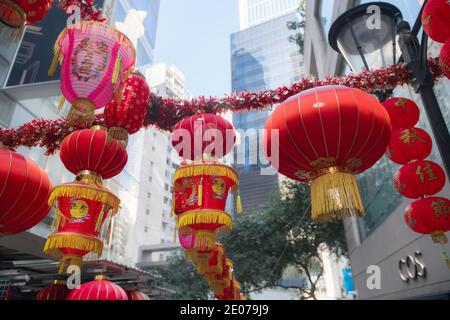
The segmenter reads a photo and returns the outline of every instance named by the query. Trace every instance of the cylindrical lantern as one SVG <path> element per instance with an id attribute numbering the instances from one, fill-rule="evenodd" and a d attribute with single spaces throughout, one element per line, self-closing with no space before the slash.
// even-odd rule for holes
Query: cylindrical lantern
<path id="1" fill-rule="evenodd" d="M 128 160 L 128 156 L 126 151 L 120 143 L 116 141 L 108 139 L 106 130 L 90 129 L 85 129 L 76 131 L 66 137 L 61 146 L 60 158 L 67 169 L 74 174 L 78 176 L 79 179 L 88 178 L 93 182 L 101 184 L 101 179 L 109 179 L 119 174 L 125 166 Z"/>
<path id="2" fill-rule="evenodd" d="M 137 71 L 134 71 L 132 75 L 126 79 L 124 90 L 118 102 L 114 100 L 105 107 L 104 117 L 109 136 L 126 144 L 129 135 L 136 133 L 143 125 L 147 111 L 150 94 L 150 90 L 144 75 Z"/>
<path id="3" fill-rule="evenodd" d="M 450 79 L 450 36 L 446 41 L 443 47 L 442 47 L 439 59 L 441 67 L 444 72 L 445 76 Z"/>
<path id="4" fill-rule="evenodd" d="M 128 299 L 129 300 L 152 300 L 146 294 L 140 291 L 139 291 L 129 290 L 131 291 L 126 291 Z"/>
<path id="5" fill-rule="evenodd" d="M 54 280 L 54 283 L 44 288 L 37 294 L 36 299 L 37 300 L 66 300 L 67 297 L 71 290 L 67 287 L 66 281 L 62 280 Z"/>
<path id="6" fill-rule="evenodd" d="M 235 131 L 231 123 L 220 116 L 212 114 L 198 114 L 183 120 L 177 124 L 172 135 L 172 144 L 177 152 L 183 159 L 192 160 L 201 160 L 213 158 L 221 158 L 231 151 L 235 143 L 236 139 Z"/>
<path id="7" fill-rule="evenodd" d="M 363 216 L 364 210 L 355 176 L 373 166 L 385 153 L 391 134 L 390 118 L 387 112 L 374 96 L 357 89 L 340 86 L 325 86 L 304 91 L 288 99 L 279 106 L 267 120 L 263 142 L 270 164 L 282 174 L 292 179 L 305 182 L 312 181 L 311 189 L 312 215 L 313 219 L 326 221 L 347 217 L 354 214 Z"/>
<path id="8" fill-rule="evenodd" d="M 381 103 L 386 109 L 389 114 L 391 122 L 392 128 L 395 130 L 401 128 L 405 129 L 414 127 L 419 120 L 420 116 L 420 111 L 417 105 L 414 101 L 404 98 L 391 98 Z"/>
<path id="9" fill-rule="evenodd" d="M 20 233 L 29 229 L 37 224 L 46 217 L 50 209 L 47 200 L 50 194 L 52 186 L 49 178 L 46 172 L 31 160 L 19 154 L 4 147 L 0 147 L 0 236 L 4 235 Z"/>
<path id="10" fill-rule="evenodd" d="M 419 128 L 412 128 L 408 129 L 399 129 L 393 132 L 392 137 L 386 152 L 387 156 L 395 163 L 404 165 L 410 162 L 425 159 L 431 154 L 432 148 L 432 142 L 431 138 L 427 132 Z"/>
<path id="11" fill-rule="evenodd" d="M 64 272 L 67 263 L 81 266 L 83 256 L 90 252 L 94 252 L 100 257 L 102 253 L 103 245 L 99 235 L 105 219 L 116 213 L 119 207 L 120 200 L 106 188 L 93 184 L 89 184 L 81 182 L 74 183 L 68 183 L 55 187 L 52 192 L 48 201 L 49 205 L 56 204 L 56 213 L 53 227 L 57 231 L 49 236 L 44 248 L 44 252 L 56 257 L 63 256 L 60 262 L 60 273 Z"/>
<path id="12" fill-rule="evenodd" d="M 442 43 L 446 41 L 450 36 L 450 24 L 448 20 L 450 16 L 450 5 L 449 1 L 445 0 L 428 0 L 428 1 L 424 8 L 422 15 L 422 23 L 424 31 L 428 34 L 429 37 L 435 41 Z"/>
<path id="13" fill-rule="evenodd" d="M 413 199 L 417 199 L 422 197 L 435 195 L 441 191 L 445 185 L 446 178 L 443 169 L 437 164 L 431 161 L 421 160 L 423 161 L 417 161 L 406 165 L 397 172 L 394 183 L 396 188 L 399 192 L 399 193 L 405 197 Z"/>
<path id="14" fill-rule="evenodd" d="M 66 300 L 128 300 L 128 297 L 126 293 L 121 287 L 114 283 L 110 281 L 104 276 L 97 276 L 94 281 L 88 282 L 81 285 L 80 288 L 72 290 L 68 296 Z"/>
<path id="15" fill-rule="evenodd" d="M 87 127 L 91 125 L 95 116 L 95 110 L 104 107 L 115 97 L 115 93 L 122 92 L 118 89 L 127 77 L 127 73 L 134 66 L 136 54 L 132 43 L 125 35 L 103 23 L 94 21 L 82 21 L 79 26 L 64 29 L 57 40 L 54 47 L 55 55 L 49 74 L 53 74 L 56 69 L 58 62 L 62 62 L 61 77 L 61 89 L 64 96 L 72 105 L 68 118 L 69 123 Z"/>

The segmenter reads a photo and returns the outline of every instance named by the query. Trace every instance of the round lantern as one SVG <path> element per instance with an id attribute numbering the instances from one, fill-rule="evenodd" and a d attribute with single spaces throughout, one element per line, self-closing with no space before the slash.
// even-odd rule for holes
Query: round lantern
<path id="1" fill-rule="evenodd" d="M 126 79 L 124 90 L 119 101 L 120 102 L 112 101 L 105 108 L 104 117 L 109 136 L 126 144 L 129 135 L 136 133 L 143 125 L 147 110 L 150 95 L 150 91 L 144 75 L 137 71 L 134 71 L 132 75 Z"/>
<path id="2" fill-rule="evenodd" d="M 66 298 L 70 292 L 71 291 L 67 286 L 66 281 L 62 280 L 55 280 L 53 284 L 44 288 L 37 294 L 36 299 L 37 300 L 66 300 Z"/>
<path id="3" fill-rule="evenodd" d="M 439 59 L 441 67 L 444 72 L 445 76 L 450 79 L 450 36 L 446 41 L 443 47 L 442 47 Z"/>
<path id="4" fill-rule="evenodd" d="M 392 137 L 386 152 L 387 156 L 395 163 L 404 165 L 412 161 L 421 160 L 425 159 L 431 154 L 432 148 L 432 142 L 431 138 L 427 132 L 419 128 L 411 128 L 409 129 L 399 129 L 393 132 Z"/>
<path id="5" fill-rule="evenodd" d="M 238 175 L 234 169 L 225 165 L 216 163 L 205 163 L 203 162 L 180 166 L 175 172 L 174 179 L 173 210 L 177 217 L 179 229 L 190 228 L 195 235 L 194 248 L 207 251 L 213 249 L 216 242 L 217 232 L 224 230 L 230 230 L 232 226 L 232 218 L 225 210 L 226 202 L 229 191 L 236 191 L 239 183 Z"/>
<path id="6" fill-rule="evenodd" d="M 422 22 L 423 28 L 429 37 L 435 41 L 442 43 L 446 41 L 450 36 L 450 25 L 448 19 L 450 16 L 450 5 L 449 1 L 445 0 L 428 0 L 428 1 L 424 8 L 422 15 Z"/>
<path id="7" fill-rule="evenodd" d="M 0 236 L 4 235 L 20 233 L 29 229 L 37 224 L 46 217 L 50 209 L 47 200 L 52 188 L 50 180 L 46 172 L 31 160 L 15 152 L 0 146 Z"/>
<path id="8" fill-rule="evenodd" d="M 83 256 L 90 252 L 95 252 L 99 257 L 102 254 L 103 244 L 99 237 L 100 232 L 104 222 L 107 218 L 116 213 L 119 207 L 120 200 L 106 188 L 93 184 L 81 182 L 67 183 L 54 188 L 47 202 L 51 205 L 56 204 L 56 213 L 53 228 L 57 231 L 49 236 L 44 247 L 44 252 L 56 257 L 63 256 L 60 262 L 60 274 L 64 271 L 67 263 L 81 266 Z"/>
<path id="9" fill-rule="evenodd" d="M 374 165 L 385 152 L 391 136 L 391 127 L 388 113 L 375 97 L 360 90 L 341 86 L 325 86 L 318 88 L 310 89 L 288 99 L 279 106 L 267 120 L 263 142 L 269 162 L 282 174 L 292 179 L 304 182 L 312 181 L 311 189 L 312 219 L 328 221 L 356 214 L 363 217 L 364 211 L 355 176 Z"/>
<path id="10" fill-rule="evenodd" d="M 12 28 L 19 29 L 23 29 L 25 24 L 34 24 L 38 22 L 43 19 L 50 9 L 53 3 L 53 0 L 0 0 L 0 21 L 6 25 Z"/>
<path id="11" fill-rule="evenodd" d="M 69 123 L 87 127 L 91 125 L 95 116 L 95 110 L 106 106 L 114 97 L 115 92 L 121 93 L 120 87 L 124 82 L 135 63 L 136 53 L 132 43 L 125 35 L 103 23 L 92 21 L 82 21 L 80 27 L 68 27 L 63 30 L 56 42 L 54 49 L 55 53 L 54 60 L 49 71 L 49 76 L 55 72 L 58 62 L 62 62 L 61 73 L 61 90 L 64 96 L 72 105 L 68 118 Z"/>
<path id="12" fill-rule="evenodd" d="M 400 194 L 407 198 L 416 199 L 437 194 L 442 190 L 445 185 L 446 178 L 443 169 L 437 164 L 431 161 L 416 161 L 403 167 L 397 172 L 394 183 L 396 188 Z"/>
<path id="13" fill-rule="evenodd" d="M 150 298 L 145 293 L 138 291 L 128 291 L 126 292 L 127 294 L 128 300 L 150 300 Z"/>
<path id="14" fill-rule="evenodd" d="M 119 142 L 108 139 L 107 131 L 96 128 L 80 130 L 74 132 L 65 138 L 61 146 L 60 158 L 67 169 L 74 174 L 78 176 L 79 179 L 83 177 L 90 177 L 92 181 L 97 183 L 103 179 L 109 179 L 119 174 L 126 165 L 128 158 L 127 152 Z"/>
<path id="15" fill-rule="evenodd" d="M 106 276 L 97 276 L 94 281 L 88 282 L 81 285 L 80 288 L 72 290 L 68 296 L 66 300 L 128 300 L 128 297 L 126 293 L 121 287 L 116 284 L 112 282 L 107 280 Z"/>
<path id="16" fill-rule="evenodd" d="M 172 145 L 181 157 L 188 160 L 200 160 L 212 158 L 221 158 L 231 151 L 235 143 L 236 139 L 235 131 L 232 125 L 222 117 L 214 114 L 198 114 L 183 120 L 177 124 L 172 135 Z"/>
<path id="17" fill-rule="evenodd" d="M 389 114 L 391 122 L 392 127 L 394 130 L 400 128 L 411 128 L 415 126 L 419 120 L 420 114 L 419 108 L 415 102 L 411 100 L 404 98 L 391 98 L 381 103 L 386 109 Z"/>

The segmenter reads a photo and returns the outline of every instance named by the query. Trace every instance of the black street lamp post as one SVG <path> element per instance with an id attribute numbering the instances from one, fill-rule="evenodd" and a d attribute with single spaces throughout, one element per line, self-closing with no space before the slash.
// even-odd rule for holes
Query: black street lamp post
<path id="1" fill-rule="evenodd" d="M 421 97 L 439 151 L 448 177 L 450 177 L 450 135 L 433 89 L 434 84 L 427 60 L 428 40 L 427 36 L 424 32 L 420 43 L 417 36 L 421 26 L 421 14 L 420 14 L 412 31 L 408 21 L 404 21 L 400 10 L 392 4 L 381 2 L 372 2 L 352 8 L 340 16 L 333 24 L 329 33 L 329 43 L 334 50 L 341 53 L 354 72 L 363 69 L 370 69 L 383 67 L 400 62 L 405 63 L 413 78 L 412 87 Z M 377 93 L 381 101 L 385 99 L 393 93 L 388 91 Z"/>

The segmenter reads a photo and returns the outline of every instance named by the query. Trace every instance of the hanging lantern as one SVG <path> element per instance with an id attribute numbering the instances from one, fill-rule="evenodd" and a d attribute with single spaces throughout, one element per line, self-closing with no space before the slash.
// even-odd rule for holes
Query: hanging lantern
<path id="1" fill-rule="evenodd" d="M 176 151 L 183 159 L 190 160 L 200 160 L 223 157 L 232 150 L 236 140 L 235 130 L 231 124 L 221 116 L 210 114 L 198 114 L 185 119 L 176 125 L 175 129 L 172 135 L 172 144 Z"/>
<path id="2" fill-rule="evenodd" d="M 143 125 L 146 116 L 150 95 L 150 91 L 144 75 L 137 71 L 134 71 L 132 75 L 126 79 L 124 90 L 118 102 L 114 100 L 105 107 L 104 117 L 109 136 L 120 141 L 125 145 L 127 144 L 128 136 L 138 132 Z"/>
<path id="3" fill-rule="evenodd" d="M 37 294 L 36 299 L 37 300 L 53 300 L 55 301 L 66 300 L 67 297 L 71 290 L 67 287 L 66 281 L 62 280 L 54 280 L 54 283 L 44 288 Z"/>
<path id="4" fill-rule="evenodd" d="M 388 113 L 375 97 L 360 90 L 341 86 L 325 86 L 318 88 L 310 89 L 288 99 L 279 106 L 267 120 L 263 140 L 263 144 L 270 162 L 280 173 L 292 179 L 304 182 L 312 181 L 311 189 L 312 219 L 328 221 L 356 214 L 363 217 L 364 210 L 355 176 L 373 166 L 385 153 L 391 134 L 391 127 Z M 274 138 L 276 133 L 279 137 L 279 142 Z"/>
<path id="5" fill-rule="evenodd" d="M 126 291 L 128 299 L 129 300 L 151 300 L 145 293 L 138 291 Z"/>
<path id="6" fill-rule="evenodd" d="M 432 148 L 432 142 L 431 138 L 427 132 L 419 128 L 411 128 L 409 129 L 399 129 L 393 132 L 392 137 L 386 152 L 387 156 L 395 163 L 403 165 L 413 161 L 422 160 L 426 158 L 431 154 Z"/>
<path id="7" fill-rule="evenodd" d="M 422 22 L 423 28 L 429 37 L 435 41 L 442 43 L 446 41 L 450 36 L 450 25 L 448 19 L 450 16 L 450 5 L 449 1 L 445 0 L 428 0 L 424 8 L 422 15 Z"/>
<path id="8" fill-rule="evenodd" d="M 103 244 L 99 237 L 104 221 L 108 218 L 111 223 L 111 217 L 118 211 L 120 200 L 106 188 L 95 184 L 90 184 L 83 182 L 75 182 L 61 185 L 54 188 L 48 201 L 49 205 L 56 204 L 56 212 L 52 228 L 57 231 L 48 237 L 44 249 L 44 253 L 57 257 L 61 256 L 59 274 L 63 273 L 67 265 L 76 265 L 81 266 L 83 256 L 92 251 L 101 257 Z"/>
<path id="9" fill-rule="evenodd" d="M 27 230 L 36 225 L 47 216 L 50 206 L 46 203 L 52 187 L 50 180 L 46 172 L 31 160 L 19 154 L 4 147 L 0 146 L 0 236 L 19 233 Z"/>
<path id="10" fill-rule="evenodd" d="M 128 300 L 127 294 L 121 287 L 114 283 L 110 281 L 108 281 L 106 277 L 101 275 L 96 277 L 94 281 L 88 282 L 81 285 L 80 288 L 72 290 L 68 296 L 66 300 Z"/>
<path id="11" fill-rule="evenodd" d="M 450 36 L 445 42 L 445 43 L 441 50 L 439 60 L 441 67 L 444 72 L 445 76 L 450 79 Z"/>
<path id="12" fill-rule="evenodd" d="M 90 126 L 94 120 L 95 110 L 106 106 L 114 97 L 114 93 L 121 94 L 120 87 L 134 66 L 136 54 L 133 45 L 125 35 L 103 23 L 94 21 L 82 21 L 80 27 L 68 27 L 63 30 L 56 42 L 54 49 L 55 53 L 53 62 L 49 70 L 49 76 L 55 72 L 58 62 L 62 62 L 61 77 L 61 89 L 64 96 L 72 105 L 68 118 L 69 123 L 86 127 Z"/>
<path id="13" fill-rule="evenodd" d="M 9 27 L 18 30 L 14 36 L 19 36 L 22 34 L 24 26 L 27 24 L 34 24 L 43 19 L 50 9 L 53 3 L 53 0 L 0 0 L 0 21 Z"/>
<path id="14" fill-rule="evenodd" d="M 404 98 L 391 98 L 381 103 L 385 108 L 389 114 L 393 130 L 401 128 L 411 128 L 415 126 L 419 120 L 420 115 L 420 111 L 417 105 L 414 101 Z"/>
<path id="15" fill-rule="evenodd" d="M 239 180 L 238 175 L 234 169 L 225 165 L 217 163 L 203 163 L 205 162 L 181 166 L 174 172 L 174 181 L 173 210 L 177 217 L 179 231 L 185 228 L 192 229 L 195 234 L 195 241 L 194 248 L 207 251 L 213 249 L 216 242 L 217 232 L 221 231 L 230 230 L 232 226 L 232 218 L 225 210 L 226 202 L 229 191 L 234 191 L 238 188 Z"/>
<path id="16" fill-rule="evenodd" d="M 417 161 L 406 165 L 397 172 L 394 183 L 396 188 L 400 194 L 407 198 L 416 199 L 437 194 L 444 188 L 446 179 L 444 171 L 439 165 L 431 161 L 421 160 L 423 161 Z"/>
<path id="17" fill-rule="evenodd" d="M 434 243 L 442 245 L 442 251 L 446 264 L 450 269 L 450 261 L 447 253 L 442 244 L 448 243 L 448 239 L 445 233 L 446 232 L 450 231 L 450 200 L 442 197 L 431 197 L 427 198 L 421 199 L 410 204 L 406 210 L 404 218 L 407 225 L 415 232 L 422 234 L 430 234 Z"/>
<path id="18" fill-rule="evenodd" d="M 65 138 L 61 146 L 60 156 L 61 160 L 67 169 L 78 177 L 78 180 L 89 178 L 89 181 L 96 183 L 102 179 L 109 179 L 119 174 L 125 166 L 128 160 L 128 156 L 126 151 L 119 142 L 107 139 L 107 131 L 100 128 L 96 127 L 95 128 L 76 131 Z"/>

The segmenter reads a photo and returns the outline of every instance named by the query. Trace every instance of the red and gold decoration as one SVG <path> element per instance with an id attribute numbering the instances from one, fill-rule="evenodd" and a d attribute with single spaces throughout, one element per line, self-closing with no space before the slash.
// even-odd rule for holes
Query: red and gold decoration
<path id="1" fill-rule="evenodd" d="M 445 76 L 449 79 L 450 79 L 450 38 L 448 38 L 443 46 L 441 50 L 439 59 L 440 65 L 443 71 Z"/>
<path id="2" fill-rule="evenodd" d="M 269 161 L 280 173 L 292 179 L 304 182 L 311 182 L 312 219 L 328 221 L 355 215 L 364 216 L 364 210 L 355 175 L 363 172 L 374 165 L 383 155 L 390 140 L 391 130 L 389 115 L 376 98 L 360 90 L 339 86 L 328 86 L 306 91 L 289 99 L 280 105 L 267 120 L 263 142 Z M 279 133 L 279 146 L 276 140 L 272 148 L 272 138 Z M 276 164 L 272 159 L 279 159 Z"/>
<path id="3" fill-rule="evenodd" d="M 450 200 L 435 196 L 445 187 L 446 175 L 441 166 L 432 161 L 425 160 L 432 152 L 432 140 L 428 133 L 420 128 L 414 127 L 417 123 L 416 109 L 411 107 L 405 109 L 406 113 L 390 112 L 392 123 L 403 123 L 402 128 L 397 129 L 393 134 L 387 152 L 388 157 L 394 162 L 403 165 L 396 174 L 393 185 L 402 196 L 412 199 L 419 199 L 409 205 L 404 216 L 407 226 L 416 233 L 431 235 L 434 242 L 441 245 L 446 264 L 450 269 L 450 262 L 446 251 L 443 246 L 448 240 L 444 232 L 450 231 Z M 407 99 L 401 98 L 393 98 L 392 101 L 402 101 Z M 406 121 L 406 119 L 414 119 L 414 121 Z"/>
<path id="4" fill-rule="evenodd" d="M 144 75 L 137 71 L 134 71 L 126 80 L 123 92 L 118 102 L 114 101 L 110 102 L 105 108 L 104 115 L 105 123 L 108 130 L 108 135 L 126 145 L 128 140 L 128 136 L 137 132 L 142 128 L 147 111 L 150 94 L 150 89 Z"/>
<path id="5" fill-rule="evenodd" d="M 59 63 L 61 66 L 61 90 L 63 95 L 72 105 L 67 119 L 70 124 L 89 126 L 93 123 L 95 116 L 95 110 L 105 107 L 114 97 L 121 95 L 121 89 L 132 70 L 136 59 L 135 47 L 125 35 L 103 23 L 96 21 L 81 21 L 79 27 L 68 27 L 62 31 L 54 46 L 54 58 L 48 74 L 53 75 Z"/>
<path id="6" fill-rule="evenodd" d="M 106 276 L 98 275 L 94 281 L 88 282 L 81 285 L 80 288 L 72 290 L 68 296 L 66 300 L 129 300 L 127 294 L 121 287 L 114 283 L 108 280 Z"/>
<path id="7" fill-rule="evenodd" d="M 55 205 L 56 209 L 53 225 L 54 233 L 49 236 L 44 248 L 44 252 L 56 257 L 61 257 L 59 273 L 63 273 L 67 265 L 73 264 L 81 267 L 83 256 L 91 252 L 102 255 L 103 243 L 100 236 L 104 222 L 108 219 L 109 223 L 106 234 L 106 239 L 109 239 L 112 217 L 118 210 L 121 201 L 102 184 L 103 179 L 111 178 L 121 172 L 127 161 L 127 152 L 114 140 L 108 140 L 105 128 L 99 127 L 94 128 L 77 131 L 67 137 L 63 143 L 60 156 L 67 169 L 77 175 L 75 182 L 62 184 L 54 188 L 48 200 L 48 205 Z"/>
<path id="8" fill-rule="evenodd" d="M 162 98 L 151 93 L 149 106 L 143 126 L 147 127 L 153 125 L 163 130 L 172 131 L 178 122 L 195 114 L 201 110 L 205 113 L 212 114 L 224 113 L 229 111 L 235 112 L 266 109 L 283 102 L 289 98 L 308 89 L 331 85 L 342 85 L 352 88 L 357 88 L 366 92 L 371 93 L 381 90 L 393 89 L 398 86 L 412 84 L 412 79 L 405 65 L 394 65 L 383 69 L 368 71 L 366 70 L 358 74 L 352 74 L 339 77 L 328 77 L 322 80 L 303 79 L 289 87 L 283 86 L 276 89 L 256 92 L 242 92 L 229 94 L 221 98 L 213 97 L 200 97 L 193 99 L 184 99 Z M 0 129 L 0 140 L 5 145 L 15 149 L 20 146 L 31 147 L 44 147 L 47 154 L 53 154 L 59 147 L 65 137 L 74 130 L 65 119 L 48 120 L 44 119 L 37 119 L 16 128 Z M 428 62 L 435 82 L 445 75 L 438 58 L 431 58 Z M 97 114 L 96 124 L 104 125 L 103 115 Z"/>
<path id="9" fill-rule="evenodd" d="M 423 10 L 422 15 L 422 25 L 424 30 L 429 37 L 435 41 L 442 43 L 446 41 L 450 36 L 450 25 L 448 20 L 450 15 L 450 4 L 448 0 L 428 0 Z"/>
<path id="10" fill-rule="evenodd" d="M 52 186 L 49 178 L 46 172 L 33 161 L 17 153 L 0 145 L 0 236 L 2 236 L 19 233 L 27 230 L 39 223 L 49 213 L 50 207 L 47 202 Z"/>
<path id="11" fill-rule="evenodd" d="M 65 300 L 69 294 L 71 290 L 67 287 L 66 281 L 62 280 L 54 280 L 54 283 L 44 288 L 40 291 L 39 292 L 36 297 L 36 300 L 46 300 L 50 301 L 50 300 L 54 301 L 59 300 L 57 301 Z"/>
<path id="12" fill-rule="evenodd" d="M 129 301 L 130 300 L 152 300 L 146 294 L 140 291 L 132 290 L 128 290 L 130 291 L 126 291 L 126 293 Z"/>
<path id="13" fill-rule="evenodd" d="M 394 130 L 402 128 L 412 128 L 418 123 L 420 115 L 420 111 L 416 103 L 410 99 L 402 98 L 391 98 L 381 103 L 386 109 L 389 114 L 391 122 L 392 127 Z"/>

